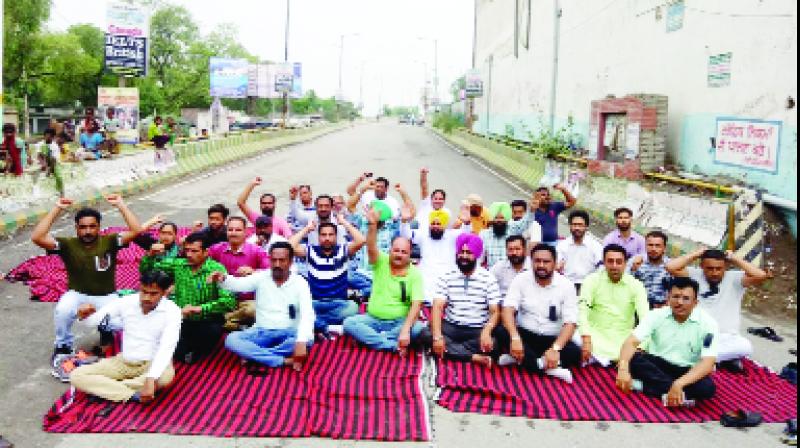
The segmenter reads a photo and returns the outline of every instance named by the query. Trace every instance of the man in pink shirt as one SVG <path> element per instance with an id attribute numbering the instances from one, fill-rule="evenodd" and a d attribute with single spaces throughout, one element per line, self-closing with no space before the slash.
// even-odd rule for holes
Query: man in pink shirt
<path id="1" fill-rule="evenodd" d="M 262 179 L 257 177 L 248 184 L 240 195 L 237 200 L 237 204 L 241 210 L 250 222 L 254 223 L 258 217 L 263 215 L 272 218 L 273 232 L 288 239 L 293 236 L 290 227 L 285 219 L 275 215 L 276 203 L 276 197 L 270 193 L 265 193 L 259 199 L 261 212 L 260 214 L 251 208 L 247 203 L 249 196 L 256 187 L 262 185 Z"/>

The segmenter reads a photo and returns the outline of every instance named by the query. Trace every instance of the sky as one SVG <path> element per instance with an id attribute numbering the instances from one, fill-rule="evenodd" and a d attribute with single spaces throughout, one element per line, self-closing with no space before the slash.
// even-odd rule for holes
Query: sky
<path id="1" fill-rule="evenodd" d="M 289 60 L 303 63 L 303 90 L 313 89 L 321 96 L 329 97 L 337 93 L 341 36 L 345 34 L 342 56 L 342 90 L 345 98 L 357 104 L 363 98 L 365 113 L 372 114 L 381 104 L 396 105 L 418 105 L 426 80 L 433 90 L 434 66 L 438 67 L 439 95 L 445 102 L 449 102 L 449 85 L 471 66 L 473 24 L 473 2 L 468 0 L 289 0 L 290 7 Z M 186 7 L 192 14 L 202 33 L 207 34 L 223 23 L 235 24 L 239 31 L 239 40 L 249 52 L 265 60 L 282 61 L 284 56 L 284 42 L 287 0 L 169 0 L 173 4 Z M 75 23 L 90 23 L 105 28 L 105 0 L 54 0 L 48 27 L 53 30 L 63 30 Z"/>

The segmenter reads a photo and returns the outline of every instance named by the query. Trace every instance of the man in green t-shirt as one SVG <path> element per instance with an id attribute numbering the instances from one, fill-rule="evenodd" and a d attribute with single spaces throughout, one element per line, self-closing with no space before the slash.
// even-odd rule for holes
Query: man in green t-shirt
<path id="1" fill-rule="evenodd" d="M 139 222 L 135 215 L 130 211 L 119 194 L 106 195 L 106 200 L 119 210 L 129 229 L 125 232 L 105 235 L 100 235 L 101 214 L 96 209 L 82 208 L 76 213 L 75 218 L 77 237 L 55 237 L 50 234 L 51 227 L 58 217 L 74 203 L 71 199 L 61 198 L 53 209 L 37 224 L 32 233 L 31 239 L 33 243 L 44 249 L 50 254 L 57 254 L 63 260 L 68 277 L 68 290 L 60 299 L 54 310 L 55 334 L 54 366 L 59 356 L 72 354 L 74 338 L 71 330 L 79 305 L 90 303 L 98 310 L 116 297 L 115 275 L 117 263 L 116 254 L 120 249 L 132 241 L 142 230 Z"/>
<path id="2" fill-rule="evenodd" d="M 405 355 L 411 341 L 417 338 L 425 327 L 417 321 L 424 299 L 423 279 L 418 269 L 410 263 L 411 243 L 407 238 L 398 237 L 392 242 L 390 254 L 382 253 L 378 250 L 377 240 L 379 213 L 373 208 L 367 212 L 368 227 L 367 238 L 367 249 L 369 261 L 373 274 L 372 294 L 368 304 L 367 313 L 349 317 L 343 323 L 344 331 L 358 341 L 373 349 L 399 352 L 401 356 Z M 404 214 L 410 213 L 407 209 Z"/>

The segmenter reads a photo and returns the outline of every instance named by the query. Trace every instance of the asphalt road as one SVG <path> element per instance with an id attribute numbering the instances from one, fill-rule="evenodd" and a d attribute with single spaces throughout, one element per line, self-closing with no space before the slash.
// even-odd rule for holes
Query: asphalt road
<path id="1" fill-rule="evenodd" d="M 473 192 L 481 194 L 486 202 L 525 197 L 523 191 L 489 171 L 477 161 L 464 156 L 424 128 L 382 122 L 362 125 L 331 134 L 310 142 L 266 153 L 261 156 L 128 200 L 134 212 L 143 220 L 158 212 L 183 226 L 204 217 L 207 205 L 220 201 L 235 210 L 236 197 L 247 181 L 260 175 L 266 184 L 253 195 L 252 205 L 256 206 L 258 192 L 271 191 L 279 197 L 279 214 L 288 211 L 288 190 L 291 185 L 309 183 L 317 194 L 344 192 L 348 183 L 362 172 L 369 171 L 405 185 L 414 198 L 419 198 L 418 173 L 421 166 L 430 168 L 431 188 L 444 187 L 449 195 L 448 206 L 455 211 L 460 199 Z M 129 448 L 161 446 L 181 447 L 368 447 L 388 444 L 321 439 L 223 439 L 130 434 L 118 435 L 61 435 L 44 433 L 41 429 L 41 417 L 66 387 L 51 377 L 48 362 L 52 347 L 52 304 L 30 302 L 25 286 L 0 282 L 0 403 L 0 433 L 19 447 L 124 447 Z M 431 442 L 391 445 L 461 447 L 500 445 L 508 447 L 539 446 L 655 446 L 666 447 L 700 444 L 718 446 L 778 446 L 782 425 L 765 425 L 749 430 L 730 430 L 712 422 L 701 424 L 634 424 L 610 422 L 566 422 L 452 413 L 431 403 L 431 416 L 434 438 Z M 792 360 L 786 349 L 796 347 L 796 323 L 765 322 L 757 316 L 746 316 L 742 326 L 771 324 L 787 339 L 781 344 L 754 338 L 757 360 L 775 369 Z M 0 270 L 4 273 L 31 256 L 42 253 L 29 242 L 29 230 L 0 243 Z M 64 218 L 55 228 L 64 235 L 73 234 L 70 218 Z M 121 224 L 120 217 L 114 212 L 107 214 L 106 225 Z"/>

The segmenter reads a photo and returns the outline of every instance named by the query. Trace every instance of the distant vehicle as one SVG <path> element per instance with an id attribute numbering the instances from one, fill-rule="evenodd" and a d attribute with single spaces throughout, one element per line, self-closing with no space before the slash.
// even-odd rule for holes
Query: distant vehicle
<path id="1" fill-rule="evenodd" d="M 408 115 L 401 115 L 399 118 L 399 123 L 402 124 L 409 124 L 411 121 L 411 117 Z"/>
<path id="2" fill-rule="evenodd" d="M 415 119 L 415 123 L 420 126 L 422 126 L 425 124 L 425 120 L 424 117 L 418 117 Z"/>

